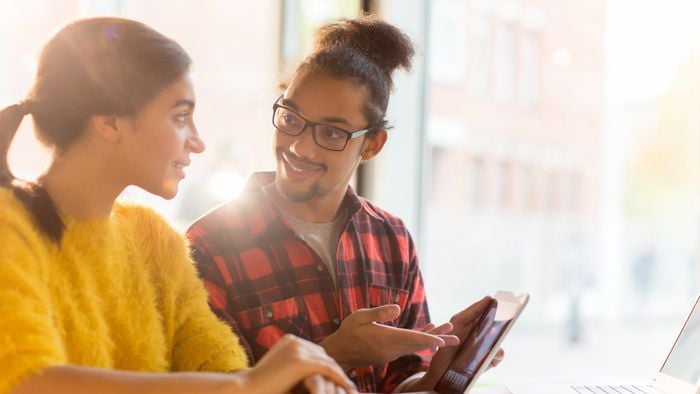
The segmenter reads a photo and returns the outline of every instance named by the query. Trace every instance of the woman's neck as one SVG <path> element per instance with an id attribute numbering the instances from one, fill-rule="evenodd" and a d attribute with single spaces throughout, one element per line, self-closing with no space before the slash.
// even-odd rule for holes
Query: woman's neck
<path id="1" fill-rule="evenodd" d="M 126 185 L 121 185 L 109 176 L 113 171 L 106 167 L 105 160 L 97 160 L 95 155 L 85 154 L 74 154 L 67 152 L 63 155 L 55 156 L 46 172 L 38 179 L 38 183 L 46 189 L 60 213 L 76 219 L 83 220 L 109 216 L 114 202 Z"/>

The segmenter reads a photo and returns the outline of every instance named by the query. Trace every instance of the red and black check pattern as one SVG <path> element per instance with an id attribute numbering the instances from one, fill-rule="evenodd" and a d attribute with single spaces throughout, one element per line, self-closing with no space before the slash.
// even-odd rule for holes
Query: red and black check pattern
<path id="1" fill-rule="evenodd" d="M 359 197 L 349 188 L 343 204 L 353 214 L 339 241 L 337 252 L 337 289 L 319 256 L 293 232 L 274 206 L 259 189 L 274 180 L 274 173 L 259 173 L 252 176 L 241 197 L 215 209 L 194 223 L 187 233 L 198 268 L 209 292 L 211 308 L 234 329 L 254 363 L 285 334 L 290 333 L 318 343 L 336 330 L 342 320 L 354 311 L 392 303 L 399 304 L 403 312 L 397 320 L 387 324 L 410 329 L 420 329 L 430 322 L 423 283 L 412 238 L 401 221 Z M 348 372 L 361 391 L 391 391 L 408 376 L 427 369 L 432 354 L 430 350 L 405 356 L 388 364 L 362 367 Z"/>

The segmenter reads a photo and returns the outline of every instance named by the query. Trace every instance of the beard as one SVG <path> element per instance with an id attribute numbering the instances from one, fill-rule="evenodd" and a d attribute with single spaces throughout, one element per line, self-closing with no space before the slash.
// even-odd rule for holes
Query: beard
<path id="1" fill-rule="evenodd" d="M 309 186 L 301 190 L 295 189 L 294 186 L 294 181 L 284 178 L 280 176 L 281 169 L 279 167 L 276 172 L 275 181 L 275 188 L 279 195 L 291 202 L 300 203 L 306 202 L 314 198 L 326 195 L 328 191 L 321 187 L 319 179 Z M 288 151 L 284 151 L 280 148 L 276 148 L 276 154 L 278 161 L 278 166 L 285 166 L 285 164 L 279 163 L 286 160 L 283 157 L 283 153 L 297 160 L 322 167 L 323 172 L 327 172 L 327 168 L 325 165 L 314 163 L 299 157 Z"/>
<path id="2" fill-rule="evenodd" d="M 278 176 L 275 180 L 275 187 L 278 193 L 283 197 L 288 200 L 296 203 L 300 203 L 308 201 L 316 197 L 324 196 L 327 192 L 317 183 L 312 184 L 312 185 L 304 190 L 295 190 L 287 185 Z"/>

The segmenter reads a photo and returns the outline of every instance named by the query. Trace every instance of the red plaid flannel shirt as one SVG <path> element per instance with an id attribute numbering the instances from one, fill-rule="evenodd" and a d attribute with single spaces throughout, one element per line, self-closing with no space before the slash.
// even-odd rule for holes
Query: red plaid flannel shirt
<path id="1" fill-rule="evenodd" d="M 401 220 L 377 208 L 356 195 L 350 187 L 343 203 L 353 214 L 339 241 L 337 252 L 337 289 L 319 256 L 294 233 L 273 204 L 262 193 L 260 188 L 274 180 L 274 173 L 259 173 L 252 176 L 241 197 L 216 208 L 195 222 L 187 232 L 194 258 L 210 296 L 210 305 L 216 314 L 234 329 L 252 361 L 256 363 L 286 332 L 318 343 L 334 332 L 345 317 L 361 308 L 370 308 L 393 303 L 400 305 L 402 312 L 398 320 L 388 323 L 398 327 L 419 330 L 430 322 L 423 283 L 413 242 Z M 406 378 L 417 372 L 427 370 L 433 352 L 427 351 L 404 356 L 388 364 L 360 367 L 348 372 L 360 391 L 391 391 Z"/>

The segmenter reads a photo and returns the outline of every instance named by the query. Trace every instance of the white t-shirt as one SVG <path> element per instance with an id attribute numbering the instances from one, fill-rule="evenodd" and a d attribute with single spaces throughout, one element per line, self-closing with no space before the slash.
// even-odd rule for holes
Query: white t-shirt
<path id="1" fill-rule="evenodd" d="M 276 204 L 270 194 L 269 187 L 276 187 L 272 184 L 262 189 L 265 196 L 278 207 L 280 212 L 290 225 L 295 234 L 299 237 L 310 247 L 316 252 L 323 262 L 335 284 L 336 281 L 336 255 L 339 238 L 344 229 L 347 222 L 347 211 L 342 209 L 331 222 L 323 223 L 319 223 L 309 222 L 298 218 L 286 212 L 283 208 Z"/>

